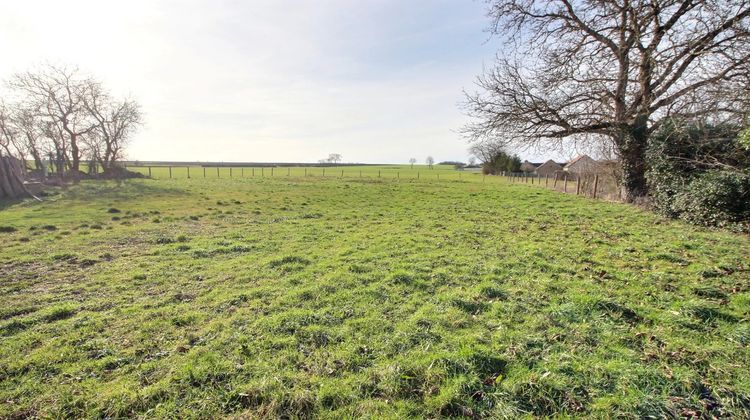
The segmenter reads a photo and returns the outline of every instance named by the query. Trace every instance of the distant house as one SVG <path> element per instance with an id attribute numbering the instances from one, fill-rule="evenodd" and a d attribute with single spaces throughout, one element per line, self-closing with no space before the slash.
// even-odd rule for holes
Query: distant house
<path id="1" fill-rule="evenodd" d="M 579 155 L 564 166 L 563 170 L 571 174 L 578 175 L 595 173 L 600 169 L 600 165 L 597 161 L 586 155 Z"/>
<path id="2" fill-rule="evenodd" d="M 520 169 L 521 171 L 526 173 L 530 173 L 534 172 L 539 164 L 532 163 L 527 160 L 526 160 L 521 164 Z"/>
<path id="3" fill-rule="evenodd" d="M 537 166 L 534 172 L 539 176 L 553 176 L 558 172 L 563 170 L 563 166 L 557 163 L 552 160 L 549 160 Z"/>

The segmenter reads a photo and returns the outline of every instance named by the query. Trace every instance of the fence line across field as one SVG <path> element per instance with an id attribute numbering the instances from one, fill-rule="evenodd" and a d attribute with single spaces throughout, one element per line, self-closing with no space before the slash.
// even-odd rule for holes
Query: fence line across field
<path id="1" fill-rule="evenodd" d="M 155 179 L 177 179 L 181 178 L 191 179 L 196 177 L 191 174 L 191 169 L 202 168 L 202 178 L 208 179 L 270 177 L 314 177 L 337 178 L 373 178 L 415 180 L 465 180 L 486 182 L 487 175 L 477 172 L 470 172 L 442 170 L 425 170 L 421 171 L 408 169 L 404 170 L 390 169 L 349 169 L 330 167 L 287 167 L 285 172 L 283 167 L 250 167 L 212 166 L 144 165 L 142 166 L 127 166 L 128 170 L 141 173 Z M 215 174 L 210 176 L 215 170 Z"/>
<path id="2" fill-rule="evenodd" d="M 613 175 L 602 173 L 578 174 L 561 173 L 557 172 L 553 176 L 525 173 L 506 173 L 505 178 L 511 183 L 521 183 L 541 186 L 543 182 L 545 188 L 549 188 L 563 192 L 578 195 L 589 197 L 594 199 L 598 198 L 616 201 L 620 200 L 619 182 Z"/>

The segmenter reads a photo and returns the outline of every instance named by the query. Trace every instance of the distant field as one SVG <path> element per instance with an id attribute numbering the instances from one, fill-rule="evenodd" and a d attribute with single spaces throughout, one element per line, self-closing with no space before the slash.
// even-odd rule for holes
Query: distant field
<path id="1" fill-rule="evenodd" d="M 362 178 L 446 180 L 481 180 L 481 178 L 468 178 L 472 175 L 482 175 L 477 171 L 468 170 L 459 172 L 453 166 L 445 165 L 435 165 L 431 168 L 424 165 L 389 165 L 337 166 L 320 167 L 316 166 L 282 167 L 233 167 L 229 166 L 213 167 L 204 167 L 197 165 L 151 166 L 140 166 L 128 165 L 129 170 L 148 175 L 155 179 L 170 179 L 170 172 L 172 179 L 202 178 L 209 179 L 220 178 L 224 179 L 264 177 L 293 177 Z"/>
<path id="2" fill-rule="evenodd" d="M 31 417 L 234 417 L 351 418 L 575 416 L 613 417 L 750 416 L 750 238 L 671 222 L 630 206 L 591 200 L 497 178 L 449 170 L 363 167 L 363 178 L 354 167 L 304 178 L 301 167 L 262 177 L 213 177 L 154 174 L 156 178 L 122 182 L 85 182 L 46 198 L 45 202 L 0 203 L 0 418 Z"/>

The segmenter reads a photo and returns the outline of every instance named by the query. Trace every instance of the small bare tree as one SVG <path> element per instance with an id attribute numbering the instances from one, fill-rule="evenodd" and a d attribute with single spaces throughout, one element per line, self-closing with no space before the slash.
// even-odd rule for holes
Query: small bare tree
<path id="1" fill-rule="evenodd" d="M 123 157 L 124 148 L 131 136 L 142 123 L 142 114 L 139 105 L 134 101 L 130 100 L 114 101 L 99 83 L 89 79 L 82 105 L 94 121 L 94 129 L 87 138 L 87 144 L 93 157 L 101 166 L 105 174 L 110 174 L 114 170 L 116 161 Z"/>
<path id="2" fill-rule="evenodd" d="M 647 193 L 645 177 L 645 153 L 648 137 L 669 117 L 726 119 L 740 117 L 747 113 L 750 88 L 750 2 L 734 0 L 611 0 L 589 1 L 555 0 L 489 0 L 490 31 L 503 38 L 505 48 L 494 66 L 478 79 L 479 92 L 467 94 L 467 111 L 475 120 L 465 128 L 471 140 L 559 147 L 566 138 L 612 142 L 621 163 L 623 195 L 628 202 Z"/>
<path id="3" fill-rule="evenodd" d="M 432 156 L 428 156 L 425 161 L 429 168 L 432 169 L 433 169 L 434 162 L 435 162 L 433 157 Z"/>
<path id="4" fill-rule="evenodd" d="M 59 167 L 61 160 L 75 178 L 80 170 L 80 163 L 84 154 L 84 137 L 95 129 L 96 123 L 84 108 L 84 98 L 87 94 L 87 90 L 91 85 L 89 79 L 81 75 L 78 69 L 51 65 L 47 65 L 36 71 L 30 71 L 14 75 L 9 83 L 12 88 L 24 95 L 26 99 L 36 113 L 44 117 L 44 132 L 54 143 Z"/>
<path id="5" fill-rule="evenodd" d="M 328 162 L 335 164 L 337 164 L 341 162 L 342 160 L 343 159 L 341 154 L 335 153 L 331 153 L 328 158 Z"/>
<path id="6" fill-rule="evenodd" d="M 412 158 L 409 159 L 409 161 L 411 169 L 413 169 L 414 164 L 417 162 L 417 159 L 412 157 Z"/>

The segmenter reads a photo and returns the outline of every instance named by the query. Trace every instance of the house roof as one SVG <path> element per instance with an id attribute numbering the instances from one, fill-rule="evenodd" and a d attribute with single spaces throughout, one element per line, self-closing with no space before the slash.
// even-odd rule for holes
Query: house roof
<path id="1" fill-rule="evenodd" d="M 557 163 L 550 159 L 550 160 L 538 165 L 537 168 L 538 169 L 546 165 L 551 164 L 553 164 L 562 167 L 564 164 Z"/>
<path id="2" fill-rule="evenodd" d="M 566 164 L 564 167 L 567 168 L 573 165 L 579 161 L 585 158 L 591 159 L 589 156 L 584 154 L 585 155 L 579 155 Z"/>

